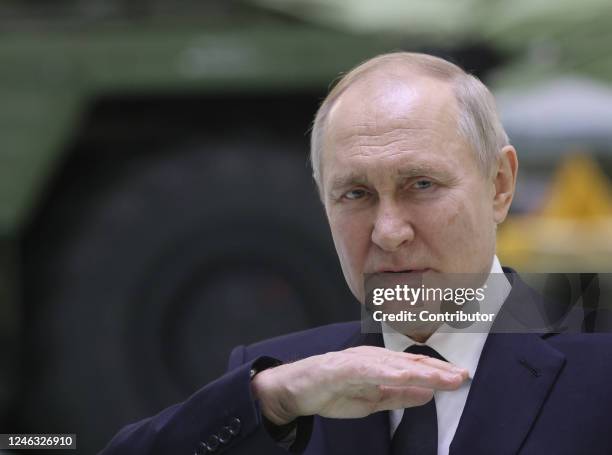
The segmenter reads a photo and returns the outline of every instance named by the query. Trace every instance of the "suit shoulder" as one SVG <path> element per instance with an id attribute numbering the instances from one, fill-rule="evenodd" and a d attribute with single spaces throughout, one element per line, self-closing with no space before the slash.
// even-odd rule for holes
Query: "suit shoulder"
<path id="1" fill-rule="evenodd" d="M 571 368 L 579 368 L 585 371 L 598 372 L 603 373 L 605 370 L 612 374 L 612 334 L 606 333 L 579 333 L 575 334 L 560 334 L 546 339 L 552 347 L 564 354 Z"/>
<path id="2" fill-rule="evenodd" d="M 608 352 L 612 356 L 612 334 L 608 333 L 575 333 L 571 334 L 559 334 L 548 338 L 547 341 L 556 348 L 564 352 L 567 351 L 581 351 L 585 354 L 601 351 Z"/>
<path id="3" fill-rule="evenodd" d="M 350 322 L 336 323 L 288 334 L 261 341 L 245 347 L 245 360 L 263 356 L 270 356 L 286 362 L 298 360 L 306 357 L 343 349 L 350 346 L 353 340 L 361 333 L 359 320 Z"/>

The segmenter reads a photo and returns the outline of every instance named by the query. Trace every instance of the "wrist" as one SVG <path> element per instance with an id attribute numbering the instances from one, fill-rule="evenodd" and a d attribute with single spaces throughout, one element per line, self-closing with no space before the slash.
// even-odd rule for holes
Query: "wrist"
<path id="1" fill-rule="evenodd" d="M 252 392 L 255 398 L 259 401 L 261 411 L 265 418 L 275 425 L 282 426 L 294 421 L 299 416 L 289 410 L 292 408 L 288 405 L 289 399 L 286 389 L 282 384 L 282 380 L 279 376 L 279 367 L 264 370 L 254 376 L 251 382 Z"/>

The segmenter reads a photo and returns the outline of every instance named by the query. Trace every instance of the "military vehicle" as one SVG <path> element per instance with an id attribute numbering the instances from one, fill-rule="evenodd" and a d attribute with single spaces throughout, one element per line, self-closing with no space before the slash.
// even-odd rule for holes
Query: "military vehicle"
<path id="1" fill-rule="evenodd" d="M 77 433 L 77 453 L 96 452 L 123 425 L 183 399 L 222 372 L 231 346 L 323 323 L 358 317 L 357 308 L 343 281 L 307 163 L 309 123 L 330 82 L 342 72 L 373 55 L 407 46 L 400 37 L 340 32 L 242 2 L 76 1 L 5 2 L 0 8 L 0 138 L 0 332 L 4 363 L 0 380 L 0 408 L 3 432 Z M 487 50 L 461 49 L 455 54 L 467 58 Z"/>
<path id="2" fill-rule="evenodd" d="M 0 4 L 0 334 L 4 362 L 0 377 L 0 414 L 3 432 L 77 433 L 77 453 L 89 454 L 99 450 L 120 427 L 183 399 L 222 372 L 231 346 L 324 323 L 358 317 L 358 308 L 344 283 L 307 163 L 309 123 L 330 82 L 342 72 L 373 55 L 399 49 L 424 50 L 451 58 L 482 77 L 509 57 L 478 41 L 463 40 L 439 42 L 404 33 L 356 33 L 244 1 L 81 0 L 11 1 Z"/>

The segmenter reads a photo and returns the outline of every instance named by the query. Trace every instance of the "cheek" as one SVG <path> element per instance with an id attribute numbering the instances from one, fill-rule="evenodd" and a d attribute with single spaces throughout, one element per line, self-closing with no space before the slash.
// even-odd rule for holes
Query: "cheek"
<path id="1" fill-rule="evenodd" d="M 487 205 L 483 199 L 478 197 L 456 198 L 452 204 L 447 207 L 443 233 L 437 232 L 445 239 L 444 246 L 446 251 L 453 251 L 457 260 L 461 262 L 470 263 L 474 261 L 479 262 L 482 256 L 488 256 L 490 247 L 494 240 L 495 232 L 494 225 L 491 220 L 493 216 L 492 207 Z"/>
<path id="2" fill-rule="evenodd" d="M 342 213 L 330 213 L 328 218 L 335 247 L 345 274 L 361 274 L 365 263 L 371 240 L 371 230 L 367 220 L 363 217 Z"/>
<path id="3" fill-rule="evenodd" d="M 425 235 L 430 239 L 432 243 L 446 251 L 465 249 L 471 249 L 470 246 L 474 241 L 478 241 L 482 233 L 482 227 L 485 225 L 483 217 L 482 208 L 477 205 L 477 201 L 461 195 L 453 195 L 439 203 L 440 205 L 435 210 L 431 209 L 431 213 L 430 221 L 426 227 L 426 231 Z"/>

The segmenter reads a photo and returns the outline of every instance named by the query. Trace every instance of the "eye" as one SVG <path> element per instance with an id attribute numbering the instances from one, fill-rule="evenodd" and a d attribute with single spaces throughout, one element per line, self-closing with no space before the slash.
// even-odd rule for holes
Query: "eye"
<path id="1" fill-rule="evenodd" d="M 343 195 L 343 198 L 350 200 L 354 200 L 361 199 L 366 196 L 367 196 L 367 192 L 365 190 L 361 189 L 355 189 L 347 192 Z"/>
<path id="2" fill-rule="evenodd" d="M 418 190 L 424 190 L 429 188 L 433 186 L 433 182 L 429 180 L 425 179 L 419 179 L 413 184 L 413 188 L 417 189 Z"/>

